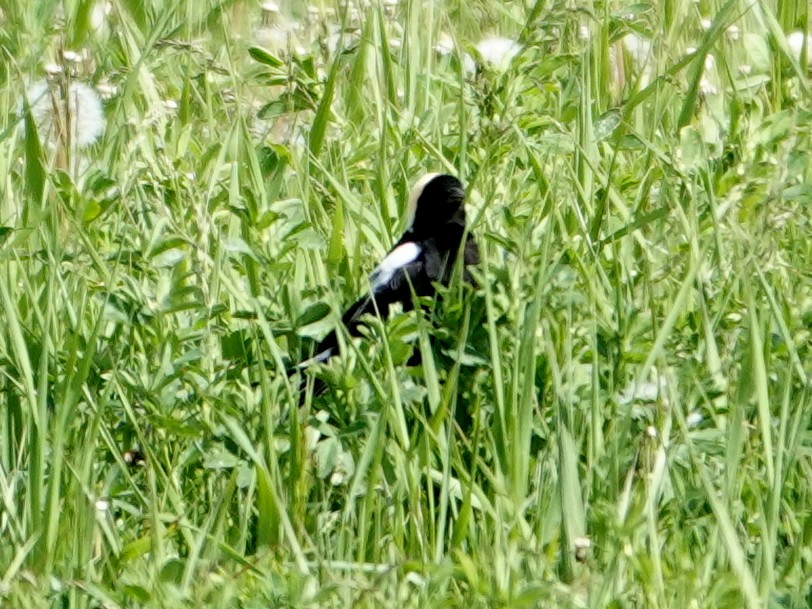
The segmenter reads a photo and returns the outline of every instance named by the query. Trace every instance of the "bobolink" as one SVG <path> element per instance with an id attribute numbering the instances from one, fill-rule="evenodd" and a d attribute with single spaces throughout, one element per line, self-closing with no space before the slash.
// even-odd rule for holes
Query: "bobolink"
<path id="1" fill-rule="evenodd" d="M 464 268 L 479 263 L 478 248 L 474 237 L 466 231 L 465 192 L 459 180 L 451 175 L 432 173 L 422 177 L 411 190 L 407 210 L 408 228 L 401 238 L 369 276 L 370 291 L 347 310 L 341 321 L 351 335 L 359 335 L 358 329 L 365 314 L 377 314 L 387 317 L 391 303 L 400 303 L 405 312 L 413 308 L 413 291 L 418 298 L 435 294 L 435 283 L 447 285 L 463 239 L 466 239 L 462 252 Z M 315 363 L 324 362 L 339 352 L 337 334 L 334 329 L 317 345 L 313 357 L 299 364 L 298 368 L 303 369 Z M 471 281 L 468 271 L 464 270 L 465 279 Z"/>

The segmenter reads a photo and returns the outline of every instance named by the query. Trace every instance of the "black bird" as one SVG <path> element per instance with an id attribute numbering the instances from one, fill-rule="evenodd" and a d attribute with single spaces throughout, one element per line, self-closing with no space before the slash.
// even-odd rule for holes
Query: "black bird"
<path id="1" fill-rule="evenodd" d="M 462 249 L 464 267 L 479 264 L 478 246 L 473 236 L 466 232 L 465 192 L 459 180 L 451 175 L 431 173 L 422 177 L 412 188 L 407 209 L 408 229 L 369 276 L 370 291 L 347 310 L 341 321 L 351 335 L 359 335 L 358 329 L 365 314 L 379 314 L 386 318 L 391 304 L 400 303 L 406 312 L 413 308 L 412 291 L 418 298 L 435 294 L 435 283 L 447 285 L 458 254 Z M 315 356 L 299 364 L 297 369 L 303 369 L 315 363 L 326 361 L 339 352 L 337 334 L 334 329 L 315 347 Z M 464 279 L 471 282 L 470 273 L 464 268 Z M 321 393 L 325 387 L 320 383 L 316 393 Z M 463 237 L 466 243 L 461 248 Z"/>

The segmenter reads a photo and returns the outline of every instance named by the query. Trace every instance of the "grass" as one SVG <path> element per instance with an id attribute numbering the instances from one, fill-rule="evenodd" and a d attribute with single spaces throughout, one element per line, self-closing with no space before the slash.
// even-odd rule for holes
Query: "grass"
<path id="1" fill-rule="evenodd" d="M 4 607 L 807 607 L 812 597 L 812 434 L 812 272 L 809 180 L 812 103 L 806 63 L 785 35 L 808 27 L 807 3 L 728 0 L 657 4 L 432 2 L 361 6 L 284 6 L 280 15 L 246 2 L 112 1 L 100 14 L 92 1 L 1 3 L 0 270 L 0 602 Z M 298 381 L 283 373 L 365 288 L 366 276 L 403 229 L 400 217 L 412 181 L 429 169 L 457 173 L 469 188 L 469 212 L 483 252 L 476 290 L 455 282 L 426 316 L 398 315 L 386 324 L 370 321 L 370 340 L 344 341 L 344 355 L 319 371 L 332 390 L 299 406 Z M 76 81 L 106 90 L 102 139 L 79 149 L 82 106 L 46 126 L 40 119 Z M 490 66 L 479 39 L 497 33 L 522 43 L 522 51 L 505 68 Z M 45 110 L 22 93 L 54 63 Z M 434 49 L 445 33 L 455 44 L 446 56 Z M 423 355 L 420 367 L 405 366 L 415 349 Z"/>

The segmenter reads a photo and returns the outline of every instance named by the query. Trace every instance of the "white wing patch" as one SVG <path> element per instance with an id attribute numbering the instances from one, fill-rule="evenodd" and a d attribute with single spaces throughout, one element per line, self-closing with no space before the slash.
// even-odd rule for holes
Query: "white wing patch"
<path id="1" fill-rule="evenodd" d="M 418 258 L 421 252 L 420 246 L 413 242 L 406 242 L 393 249 L 381 262 L 371 274 L 369 278 L 373 293 L 389 283 L 395 273 Z"/>

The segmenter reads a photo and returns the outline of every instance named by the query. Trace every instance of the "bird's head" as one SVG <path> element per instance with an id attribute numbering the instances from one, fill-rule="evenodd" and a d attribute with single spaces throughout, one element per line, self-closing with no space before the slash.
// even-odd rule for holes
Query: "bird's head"
<path id="1" fill-rule="evenodd" d="M 408 227 L 415 232 L 427 232 L 454 219 L 464 222 L 464 205 L 465 192 L 460 181 L 455 177 L 447 174 L 429 173 L 416 182 L 410 193 L 407 210 Z"/>

